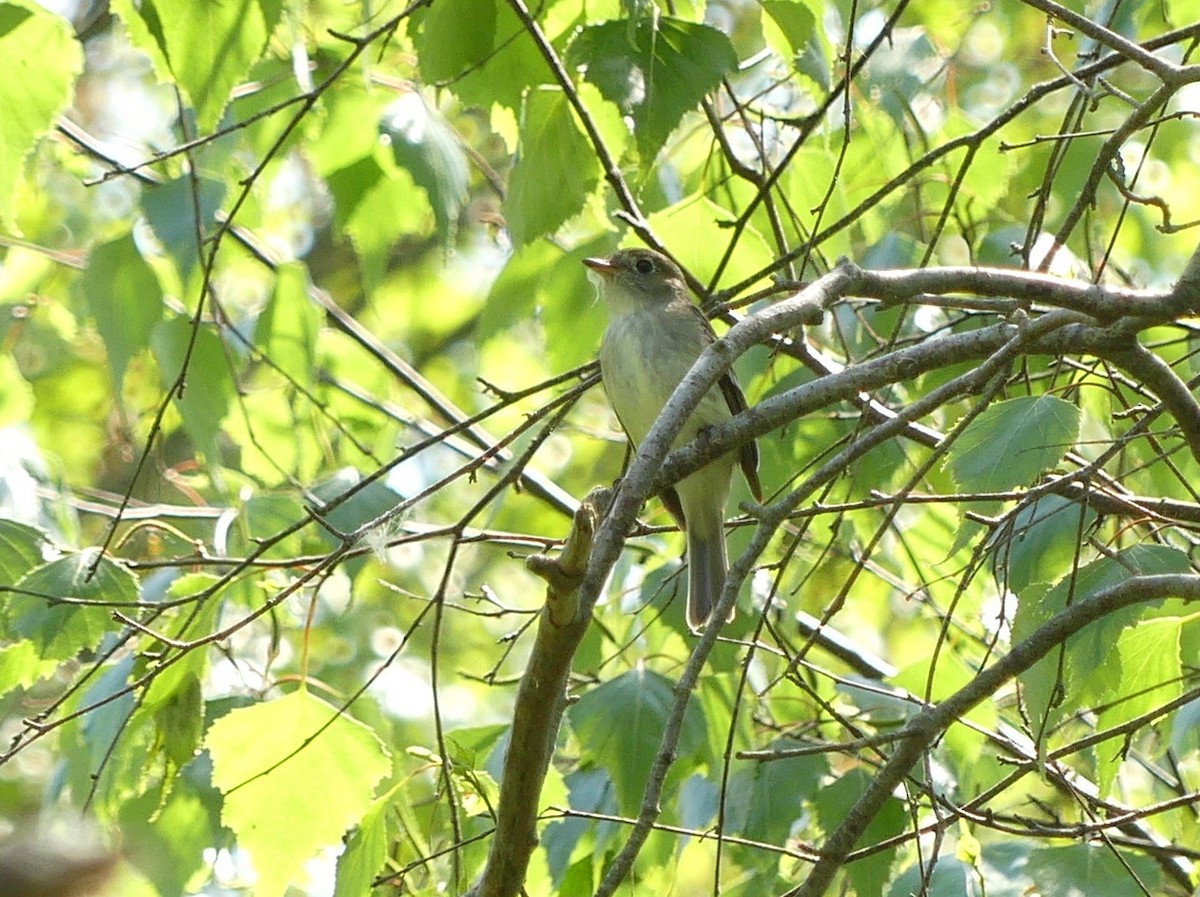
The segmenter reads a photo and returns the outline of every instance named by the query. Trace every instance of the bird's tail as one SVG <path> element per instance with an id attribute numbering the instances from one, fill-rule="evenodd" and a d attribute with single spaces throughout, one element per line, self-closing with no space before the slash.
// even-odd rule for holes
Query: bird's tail
<path id="1" fill-rule="evenodd" d="M 695 632 L 701 631 L 709 620 L 720 596 L 727 569 L 726 547 L 723 529 L 719 525 L 714 533 L 700 532 L 701 527 L 690 527 L 688 533 L 688 554 L 689 586 L 687 606 L 688 625 Z"/>

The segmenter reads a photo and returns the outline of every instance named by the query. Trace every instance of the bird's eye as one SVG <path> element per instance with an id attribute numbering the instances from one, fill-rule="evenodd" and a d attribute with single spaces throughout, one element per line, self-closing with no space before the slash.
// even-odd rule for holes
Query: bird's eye
<path id="1" fill-rule="evenodd" d="M 639 258 L 634 265 L 635 269 L 638 273 L 645 274 L 649 274 L 653 272 L 655 268 L 653 261 L 647 258 Z"/>

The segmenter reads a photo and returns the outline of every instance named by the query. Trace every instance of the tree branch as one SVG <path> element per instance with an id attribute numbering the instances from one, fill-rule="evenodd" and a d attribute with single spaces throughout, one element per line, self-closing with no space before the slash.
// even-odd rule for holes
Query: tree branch
<path id="1" fill-rule="evenodd" d="M 611 499 L 610 490 L 595 488 L 580 505 L 562 553 L 554 559 L 539 554 L 527 559 L 527 567 L 548 581 L 547 602 L 539 619 L 536 639 L 519 686 L 501 782 L 501 795 L 487 863 L 479 880 L 468 892 L 468 897 L 510 897 L 520 891 L 531 854 L 538 844 L 536 825 L 541 788 L 552 756 L 566 702 L 567 684 L 572 658 L 591 621 L 591 614 L 578 614 L 578 591 L 590 552 L 597 521 L 604 515 Z"/>
<path id="2" fill-rule="evenodd" d="M 821 851 L 822 856 L 801 886 L 786 892 L 785 897 L 821 897 L 871 821 L 894 790 L 920 761 L 924 753 L 948 727 L 982 701 L 993 695 L 1008 681 L 1031 667 L 1053 649 L 1087 625 L 1117 610 L 1140 603 L 1169 598 L 1200 602 L 1200 575 L 1153 575 L 1132 578 L 1070 605 L 1013 647 L 1009 654 L 992 666 L 983 670 L 966 686 L 945 700 L 919 713 L 908 722 L 891 758 L 875 776 L 866 792 L 848 812 L 842 823 L 828 837 Z"/>

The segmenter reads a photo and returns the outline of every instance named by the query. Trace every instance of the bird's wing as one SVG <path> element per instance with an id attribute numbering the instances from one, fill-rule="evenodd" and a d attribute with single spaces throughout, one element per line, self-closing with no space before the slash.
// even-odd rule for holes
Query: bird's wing
<path id="1" fill-rule="evenodd" d="M 759 453 L 756 441 L 752 439 L 741 446 L 739 454 L 739 462 L 750 489 L 756 500 L 762 501 L 762 490 L 758 475 Z M 748 406 L 743 392 L 732 370 L 723 375 L 718 382 L 731 412 L 735 415 L 746 410 Z"/>
<path id="2" fill-rule="evenodd" d="M 751 440 L 740 447 L 739 462 L 746 480 L 755 499 L 761 502 L 762 490 L 758 472 L 760 458 L 756 441 Z M 718 384 L 732 414 L 736 415 L 748 409 L 747 401 L 734 372 L 732 368 L 718 380 Z M 694 305 L 689 305 L 701 321 L 711 340 L 715 341 L 717 337 L 708 319 L 700 308 Z"/>

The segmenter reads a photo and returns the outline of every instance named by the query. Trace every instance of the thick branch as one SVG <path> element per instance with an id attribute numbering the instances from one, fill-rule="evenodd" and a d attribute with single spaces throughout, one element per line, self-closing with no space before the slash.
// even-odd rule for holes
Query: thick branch
<path id="1" fill-rule="evenodd" d="M 541 789 L 553 752 L 566 702 L 567 684 L 572 658 L 592 616 L 577 614 L 577 596 L 597 521 L 605 512 L 612 494 L 606 489 L 594 489 L 576 512 L 571 532 L 559 558 L 535 556 L 527 560 L 528 567 L 548 582 L 547 603 L 539 620 L 535 643 L 519 686 L 501 784 L 501 794 L 489 856 L 483 875 L 468 893 L 469 897 L 510 897 L 520 892 L 531 854 L 538 844 L 536 822 Z"/>
<path id="2" fill-rule="evenodd" d="M 863 271 L 855 295 L 881 299 L 888 303 L 920 298 L 924 294 L 944 295 L 949 293 L 1018 299 L 1026 302 L 1078 311 L 1104 321 L 1133 316 L 1162 321 L 1174 319 L 1179 313 L 1171 290 L 1144 290 L 1065 279 L 1044 273 L 1004 268 L 972 267 L 940 267 L 914 270 Z"/>
<path id="3" fill-rule="evenodd" d="M 1012 269 L 949 268 L 908 271 L 865 271 L 844 262 L 836 271 L 842 272 L 844 294 L 895 302 L 930 294 L 965 293 L 981 296 L 1005 296 L 1078 313 L 1077 323 L 1024 343 L 1027 354 L 1091 354 L 1124 366 L 1135 362 L 1148 384 L 1178 420 L 1193 451 L 1200 446 L 1200 423 L 1189 390 L 1161 360 L 1135 343 L 1132 331 L 1174 318 L 1183 312 L 1180 287 L 1171 291 L 1129 290 Z M 664 462 L 654 489 L 669 485 L 725 453 L 806 414 L 948 366 L 986 358 L 1010 340 L 1017 331 L 1016 324 L 1002 323 L 941 337 L 856 364 L 774 396 L 748 409 L 728 424 L 707 431 L 703 438 L 673 452 Z M 753 333 L 767 339 L 762 327 L 768 319 L 764 313 L 747 318 L 724 338 L 736 352 L 742 344 L 731 340 L 740 328 L 757 320 Z M 1129 513 L 1129 502 L 1115 502 L 1111 513 Z M 1088 326 L 1090 322 L 1112 322 L 1107 326 Z"/>

